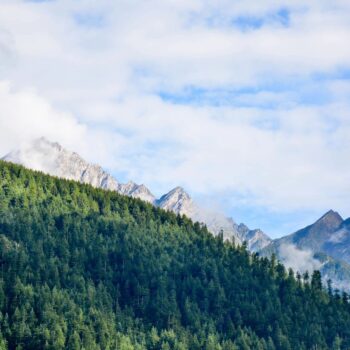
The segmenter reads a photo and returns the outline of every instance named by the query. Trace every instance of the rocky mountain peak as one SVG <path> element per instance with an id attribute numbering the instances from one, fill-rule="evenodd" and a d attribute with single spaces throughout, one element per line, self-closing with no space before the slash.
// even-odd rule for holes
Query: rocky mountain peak
<path id="1" fill-rule="evenodd" d="M 262 231 L 259 229 L 250 230 L 245 224 L 242 223 L 237 226 L 238 235 L 240 239 L 242 242 L 246 241 L 248 249 L 255 252 L 260 250 L 262 249 L 271 243 L 271 239 Z"/>
<path id="2" fill-rule="evenodd" d="M 151 192 L 144 184 L 138 185 L 133 182 L 128 182 L 125 186 L 122 193 L 133 197 L 138 198 L 151 203 L 153 204 L 157 200 Z M 119 187 L 122 189 L 123 185 Z"/>
<path id="3" fill-rule="evenodd" d="M 178 186 L 173 189 L 166 194 L 161 197 L 157 202 L 158 206 L 166 210 L 170 210 L 182 215 L 188 215 L 190 218 L 197 210 L 196 206 L 187 192 L 183 188 Z"/>
<path id="4" fill-rule="evenodd" d="M 322 226 L 325 230 L 326 229 L 330 231 L 335 230 L 342 224 L 343 220 L 343 219 L 338 212 L 331 210 L 328 211 L 328 212 L 324 214 L 321 218 L 316 221 L 314 225 L 318 227 Z"/>
<path id="5" fill-rule="evenodd" d="M 128 183 L 119 186 L 119 192 L 122 194 L 129 195 L 133 192 L 138 188 L 138 186 L 135 182 L 131 181 L 126 182 Z"/>
<path id="6" fill-rule="evenodd" d="M 245 225 L 246 224 L 240 223 L 237 228 L 240 233 L 245 234 L 249 231 L 251 230 Z"/>
<path id="7" fill-rule="evenodd" d="M 189 194 L 185 191 L 183 187 L 178 186 L 169 192 L 168 193 L 169 196 L 175 196 L 179 198 L 187 200 L 191 200 L 191 198 Z"/>

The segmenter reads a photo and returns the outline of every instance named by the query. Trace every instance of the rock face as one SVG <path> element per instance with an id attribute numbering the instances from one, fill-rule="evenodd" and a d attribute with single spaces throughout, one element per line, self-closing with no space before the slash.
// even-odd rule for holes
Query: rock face
<path id="1" fill-rule="evenodd" d="M 185 191 L 182 187 L 176 187 L 156 201 L 157 206 L 163 209 L 171 211 L 181 215 L 185 215 L 191 217 L 196 213 L 197 207 L 190 196 Z"/>
<path id="2" fill-rule="evenodd" d="M 122 194 L 126 195 L 146 201 L 152 203 L 153 205 L 156 199 L 155 197 L 145 185 L 141 184 L 142 185 L 137 185 L 137 184 L 131 181 L 130 181 L 126 184 L 120 184 L 117 191 Z"/>
<path id="3" fill-rule="evenodd" d="M 299 247 L 307 248 L 313 251 L 317 251 L 322 250 L 323 245 L 332 238 L 333 233 L 339 229 L 343 221 L 342 217 L 336 212 L 331 209 L 313 224 L 309 226 L 296 232 L 290 236 L 285 237 L 282 241 L 289 241 L 295 244 Z"/>
<path id="4" fill-rule="evenodd" d="M 241 224 L 237 227 L 237 231 L 239 236 L 242 241 L 246 241 L 247 243 L 247 247 L 250 251 L 254 252 L 258 252 L 262 249 L 269 245 L 272 241 L 264 232 L 259 229 L 250 230 L 246 225 L 242 224 Z"/>
<path id="5" fill-rule="evenodd" d="M 350 217 L 342 222 L 326 241 L 322 244 L 322 250 L 326 252 L 329 255 L 337 259 L 341 259 L 350 264 Z"/>
<path id="6" fill-rule="evenodd" d="M 222 231 L 226 239 L 234 239 L 237 244 L 241 244 L 246 240 L 248 249 L 255 251 L 264 247 L 271 242 L 270 238 L 260 230 L 251 230 L 243 224 L 237 225 L 232 219 L 227 217 L 221 213 L 208 210 L 201 207 L 196 203 L 182 187 L 177 187 L 166 194 L 157 199 L 146 186 L 137 184 L 131 181 L 125 184 L 121 184 L 112 176 L 105 171 L 98 165 L 91 164 L 87 162 L 81 157 L 77 153 L 66 150 L 60 144 L 49 141 L 42 137 L 29 144 L 25 147 L 8 154 L 1 159 L 11 162 L 21 164 L 29 168 L 42 171 L 55 176 L 80 182 L 90 184 L 95 187 L 116 191 L 122 194 L 142 199 L 166 210 L 169 210 L 181 215 L 185 215 L 189 217 L 194 221 L 198 221 L 206 225 L 213 234 L 217 234 Z"/>

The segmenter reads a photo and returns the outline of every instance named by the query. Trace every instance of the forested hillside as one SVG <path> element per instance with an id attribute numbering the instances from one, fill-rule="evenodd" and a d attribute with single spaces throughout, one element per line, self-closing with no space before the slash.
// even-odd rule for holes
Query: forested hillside
<path id="1" fill-rule="evenodd" d="M 233 242 L 224 242 L 221 236 L 214 238 L 206 229 L 186 218 L 164 211 L 142 201 L 74 182 L 55 178 L 0 161 L 0 349 L 102 349 L 192 349 L 222 350 L 241 349 L 296 350 L 323 349 L 350 349 L 350 307 L 347 295 L 333 292 L 330 286 L 327 291 L 322 290 L 320 274 L 296 276 L 276 261 L 249 254 L 244 247 L 236 247 Z"/>

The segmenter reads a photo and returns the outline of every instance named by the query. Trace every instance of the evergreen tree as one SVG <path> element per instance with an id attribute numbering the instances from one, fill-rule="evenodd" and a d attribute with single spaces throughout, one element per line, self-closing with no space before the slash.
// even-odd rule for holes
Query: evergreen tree
<path id="1" fill-rule="evenodd" d="M 62 180 L 0 161 L 0 349 L 13 350 L 68 349 L 77 350 L 152 349 L 200 350 L 205 349 L 232 350 L 245 349 L 268 350 L 350 349 L 350 314 L 349 295 L 330 288 L 323 289 L 320 272 L 301 275 L 285 268 L 274 256 L 269 260 L 248 252 L 245 245 L 240 246 L 210 234 L 205 227 L 185 217 L 161 210 L 145 202 L 71 181 Z"/>

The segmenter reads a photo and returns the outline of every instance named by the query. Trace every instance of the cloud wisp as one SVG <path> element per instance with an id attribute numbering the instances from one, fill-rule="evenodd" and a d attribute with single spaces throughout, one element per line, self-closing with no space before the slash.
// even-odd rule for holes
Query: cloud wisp
<path id="1" fill-rule="evenodd" d="M 307 271 L 310 273 L 315 270 L 319 270 L 321 266 L 321 263 L 313 257 L 313 253 L 308 250 L 302 250 L 298 249 L 295 245 L 291 244 L 282 244 L 279 251 L 279 254 L 282 261 L 287 267 L 292 268 L 296 272 L 303 273 Z"/>

